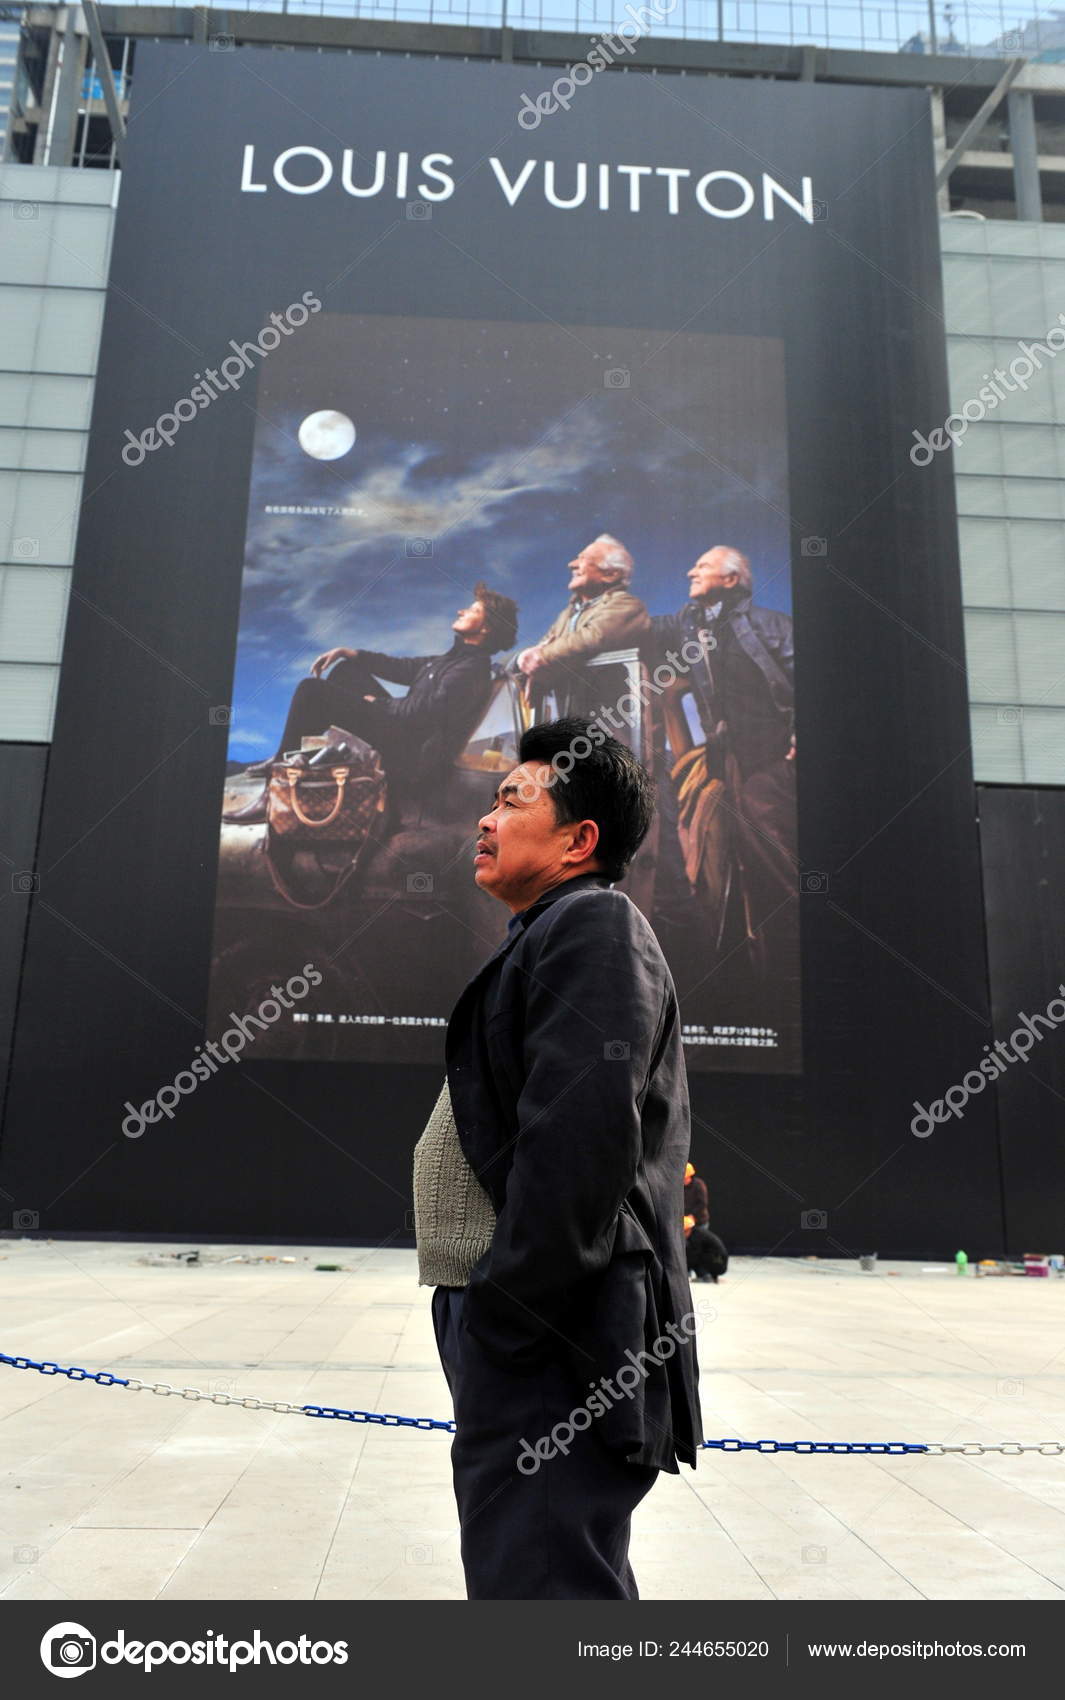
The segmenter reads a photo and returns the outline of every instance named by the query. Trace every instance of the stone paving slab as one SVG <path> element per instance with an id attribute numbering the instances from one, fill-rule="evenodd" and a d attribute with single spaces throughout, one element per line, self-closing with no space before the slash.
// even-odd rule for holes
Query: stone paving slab
<path id="1" fill-rule="evenodd" d="M 0 1595 L 6 1599 L 465 1599 L 446 1435 L 352 1425 L 129 1392 L 0 1368 Z M 707 1435 L 830 1440 L 1065 1441 L 1065 1279 L 980 1279 L 898 1262 L 863 1274 L 850 1262 L 735 1258 L 720 1285 L 694 1287 Z M 261 1246 L 201 1246 L 198 1266 L 175 1260 L 174 1247 L 111 1242 L 0 1240 L 0 1350 L 217 1392 L 447 1418 L 451 1407 L 413 1251 Z M 632 1560 L 644 1599 L 1065 1599 L 1065 1457 L 833 1457 L 702 1454 L 696 1471 L 663 1476 L 633 1518 Z M 339 1272 L 316 1272 L 316 1262 L 344 1264 Z"/>

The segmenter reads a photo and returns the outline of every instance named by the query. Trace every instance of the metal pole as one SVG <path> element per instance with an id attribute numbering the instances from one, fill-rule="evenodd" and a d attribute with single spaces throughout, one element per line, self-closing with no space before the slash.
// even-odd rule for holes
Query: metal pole
<path id="1" fill-rule="evenodd" d="M 1017 219 L 1023 221 L 1042 222 L 1043 214 L 1033 93 L 1027 90 L 1011 90 L 1008 97 L 1009 130 L 1012 155 Z"/>
<path id="2" fill-rule="evenodd" d="M 983 129 L 988 119 L 1027 62 L 1024 57 L 1012 59 L 995 87 L 985 99 L 975 115 L 966 126 L 937 173 L 936 184 L 937 191 L 943 187 L 963 152 L 969 147 Z"/>
<path id="3" fill-rule="evenodd" d="M 81 82 L 85 60 L 85 38 L 76 31 L 76 7 L 70 6 L 61 9 L 63 21 L 62 55 L 55 90 L 47 164 L 54 166 L 71 166 L 73 162 L 75 133 L 81 94 Z"/>
<path id="4" fill-rule="evenodd" d="M 113 137 L 116 157 L 120 166 L 123 162 L 123 151 L 126 133 L 126 129 L 119 105 L 109 54 L 105 43 L 96 0 L 84 0 L 83 7 L 93 54 L 94 72 L 102 86 L 104 101 Z"/>

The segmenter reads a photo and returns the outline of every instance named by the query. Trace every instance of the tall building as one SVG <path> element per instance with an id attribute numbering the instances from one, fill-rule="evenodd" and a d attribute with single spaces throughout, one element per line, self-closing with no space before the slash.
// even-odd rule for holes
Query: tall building
<path id="1" fill-rule="evenodd" d="M 849 23 L 826 20 L 825 40 L 779 39 L 792 9 L 766 2 L 742 7 L 684 7 L 647 31 L 608 76 L 659 77 L 679 92 L 690 79 L 720 77 L 794 84 L 927 90 L 932 122 L 955 442 L 954 457 L 974 770 L 973 831 L 981 831 L 988 899 L 986 942 L 993 1007 L 1001 1014 L 1047 1002 L 1065 945 L 1065 902 L 1058 835 L 1065 825 L 1065 364 L 1046 337 L 1065 317 L 1065 105 L 1065 11 L 1013 26 L 1005 13 L 991 46 L 962 48 L 991 31 L 987 9 L 957 8 L 929 22 L 928 7 L 896 8 L 893 40 L 879 38 L 880 10 L 848 7 Z M 149 38 L 197 43 L 221 55 L 245 44 L 290 53 L 503 60 L 557 75 L 588 53 L 588 36 L 558 18 L 539 26 L 530 7 L 480 8 L 426 2 L 422 5 L 287 7 L 257 10 L 26 5 L 0 15 L 0 123 L 8 115 L 0 182 L 0 314 L 8 346 L 0 374 L 0 793 L 7 798 L 12 874 L 32 870 L 68 606 L 86 444 L 130 96 L 136 87 L 138 45 Z M 1004 1147 L 1059 1127 L 1065 1064 L 1047 1044 L 1041 1057 L 1044 1085 L 1010 1083 L 998 1106 Z M 17 1014 L 20 962 L 32 883 L 0 901 L 0 1078 Z"/>

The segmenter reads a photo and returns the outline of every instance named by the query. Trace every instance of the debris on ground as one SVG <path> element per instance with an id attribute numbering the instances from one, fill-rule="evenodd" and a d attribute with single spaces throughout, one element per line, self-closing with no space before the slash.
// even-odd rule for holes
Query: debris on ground
<path id="1" fill-rule="evenodd" d="M 309 1260 L 306 1255 L 298 1258 L 294 1255 L 241 1253 L 224 1255 L 196 1248 L 189 1250 L 149 1252 L 134 1260 L 141 1266 L 171 1268 L 178 1264 L 189 1267 L 240 1265 L 244 1266 L 284 1264 L 288 1265 L 307 1264 Z M 348 1266 L 336 1265 L 315 1265 L 315 1268 L 349 1272 Z"/>

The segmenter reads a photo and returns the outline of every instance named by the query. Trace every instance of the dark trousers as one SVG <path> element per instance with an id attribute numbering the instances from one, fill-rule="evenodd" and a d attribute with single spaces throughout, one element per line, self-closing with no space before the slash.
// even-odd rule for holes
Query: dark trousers
<path id="1" fill-rule="evenodd" d="M 746 776 L 735 802 L 737 827 L 753 924 L 759 926 L 765 916 L 779 911 L 783 901 L 798 896 L 796 788 L 795 762 L 781 759 Z"/>
<path id="2" fill-rule="evenodd" d="M 723 1241 L 707 1227 L 696 1224 L 692 1229 L 686 1241 L 686 1259 L 688 1269 L 698 1276 L 709 1276 L 716 1279 L 727 1271 L 729 1257 Z"/>
<path id="3" fill-rule="evenodd" d="M 357 735 L 378 749 L 392 745 L 394 728 L 386 707 L 390 695 L 359 657 L 340 660 L 324 678 L 308 677 L 299 681 L 292 698 L 279 748 L 272 759 L 280 759 L 285 753 L 300 749 L 303 735 L 321 735 L 333 723 Z M 370 694 L 376 700 L 369 702 L 363 700 Z"/>
<path id="4" fill-rule="evenodd" d="M 437 1286 L 433 1292 L 432 1313 L 439 1353 L 453 1399 L 456 1428 L 451 1454 L 461 1533 L 461 1552 L 469 1599 L 639 1599 L 628 1556 L 631 1513 L 657 1478 L 658 1469 L 629 1464 L 604 1446 L 592 1426 L 574 1432 L 565 1452 L 542 1460 L 533 1474 L 516 1467 L 523 1438 L 531 1449 L 580 1404 L 583 1398 L 555 1360 L 531 1372 L 500 1369 L 483 1355 L 473 1338 L 460 1328 L 464 1289 Z"/>

